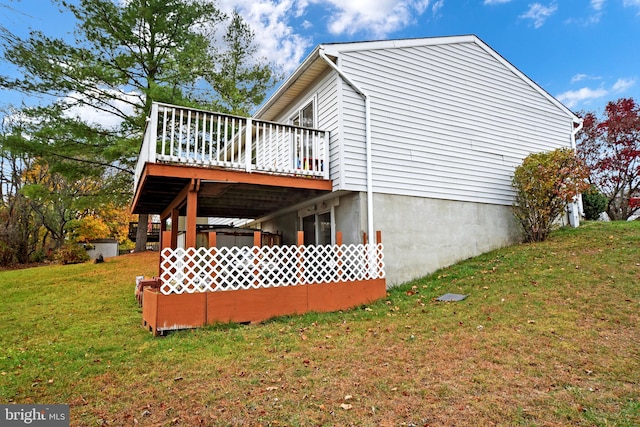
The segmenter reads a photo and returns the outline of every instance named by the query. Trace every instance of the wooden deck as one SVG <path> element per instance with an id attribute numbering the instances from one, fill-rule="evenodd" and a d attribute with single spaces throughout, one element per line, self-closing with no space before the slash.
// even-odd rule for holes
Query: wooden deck
<path id="1" fill-rule="evenodd" d="M 263 247 L 259 231 L 254 236 L 253 247 L 216 248 L 216 232 L 209 232 L 207 248 L 196 247 L 198 218 L 257 219 L 317 198 L 333 191 L 333 182 L 329 179 L 328 132 L 321 130 L 163 104 L 153 103 L 135 171 L 135 193 L 132 208 L 134 214 L 155 214 L 160 216 L 160 240 L 161 254 L 158 279 L 144 282 L 148 285 L 142 292 L 143 325 L 157 335 L 170 330 L 193 328 L 220 322 L 258 322 L 277 316 L 346 309 L 369 303 L 386 295 L 381 239 L 378 244 L 342 245 L 341 236 L 333 246 L 303 246 L 304 239 L 300 231 L 297 245 Z M 178 248 L 178 224 L 184 217 L 184 239 Z"/>

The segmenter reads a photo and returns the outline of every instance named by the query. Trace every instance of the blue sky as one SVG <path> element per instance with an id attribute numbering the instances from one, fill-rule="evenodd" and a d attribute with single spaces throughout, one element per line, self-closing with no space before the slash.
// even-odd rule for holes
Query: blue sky
<path id="1" fill-rule="evenodd" d="M 259 42 L 261 54 L 287 73 L 291 72 L 318 43 L 476 34 L 514 65 L 574 111 L 591 110 L 600 113 L 608 101 L 631 96 L 640 102 L 640 0 L 529 1 L 509 0 L 225 0 L 218 0 L 219 8 L 230 12 L 235 6 L 252 26 Z M 73 30 L 73 20 L 62 15 L 46 0 L 0 0 L 0 23 L 13 31 L 24 32 L 30 27 L 62 38 Z M 21 95 L 1 93 L 0 107 L 10 104 L 20 105 Z M 9 70 L 7 64 L 0 64 L 0 69 Z"/>

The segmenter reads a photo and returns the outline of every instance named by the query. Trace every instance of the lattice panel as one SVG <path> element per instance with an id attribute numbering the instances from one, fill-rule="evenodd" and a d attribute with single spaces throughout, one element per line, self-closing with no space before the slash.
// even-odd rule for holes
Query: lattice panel
<path id="1" fill-rule="evenodd" d="M 367 280 L 385 277 L 382 244 L 350 245 L 246 247 L 163 249 L 161 253 L 161 290 L 162 294 L 234 290 L 267 287 L 290 286 L 318 283 L 345 282 L 360 280 Z"/>

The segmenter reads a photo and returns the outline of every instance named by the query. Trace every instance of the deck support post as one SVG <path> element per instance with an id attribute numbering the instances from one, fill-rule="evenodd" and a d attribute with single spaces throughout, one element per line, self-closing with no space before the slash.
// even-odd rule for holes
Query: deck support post
<path id="1" fill-rule="evenodd" d="M 296 265 L 297 274 L 296 275 L 296 280 L 298 284 L 302 283 L 303 271 L 302 263 L 303 261 L 303 256 L 301 251 L 298 252 L 298 257 Z M 297 231 L 297 246 L 304 248 L 304 231 Z"/>
<path id="2" fill-rule="evenodd" d="M 200 185 L 200 180 L 196 179 L 192 179 L 190 187 L 187 196 L 187 210 L 186 225 L 185 248 L 196 248 L 196 227 L 197 219 L 198 197 L 198 193 Z"/>
<path id="3" fill-rule="evenodd" d="M 342 261 L 342 253 L 341 249 L 340 249 L 343 244 L 343 236 L 341 231 L 337 231 L 336 234 L 336 244 L 338 247 L 337 259 L 338 259 L 337 265 L 337 269 L 338 277 L 342 277 L 343 271 L 342 266 L 343 268 Z"/>
<path id="4" fill-rule="evenodd" d="M 171 225 L 170 246 L 173 250 L 177 248 L 178 229 L 179 217 L 179 213 L 178 209 L 172 209 L 170 215 Z"/>

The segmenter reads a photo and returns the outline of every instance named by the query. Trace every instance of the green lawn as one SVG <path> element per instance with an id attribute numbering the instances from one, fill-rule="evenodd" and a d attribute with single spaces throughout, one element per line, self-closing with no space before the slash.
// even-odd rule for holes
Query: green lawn
<path id="1" fill-rule="evenodd" d="M 588 223 L 581 228 L 556 231 L 546 243 L 509 247 L 461 263 L 390 291 L 386 300 L 350 311 L 276 319 L 257 326 L 223 325 L 173 333 L 157 339 L 140 326 L 141 314 L 133 295 L 135 275 L 156 275 L 158 253 L 122 256 L 100 264 L 43 267 L 0 272 L 0 403 L 70 403 L 72 425 L 305 425 L 608 426 L 640 426 L 640 221 L 629 223 Z M 434 298 L 448 292 L 469 294 L 466 300 L 456 303 L 436 303 Z"/>

